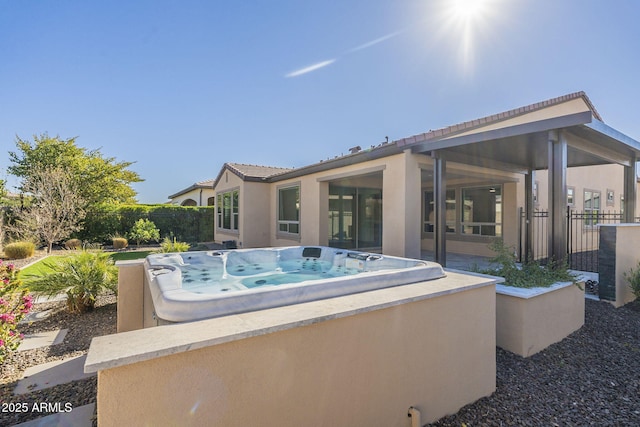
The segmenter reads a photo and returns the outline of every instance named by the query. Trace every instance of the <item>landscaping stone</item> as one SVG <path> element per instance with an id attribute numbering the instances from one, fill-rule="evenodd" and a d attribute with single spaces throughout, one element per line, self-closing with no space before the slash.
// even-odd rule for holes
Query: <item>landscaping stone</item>
<path id="1" fill-rule="evenodd" d="M 58 329 L 52 331 L 40 332 L 26 335 L 18 347 L 18 351 L 25 351 L 38 348 L 55 345 L 62 343 L 68 331 L 67 329 Z"/>
<path id="2" fill-rule="evenodd" d="M 27 314 L 20 322 L 20 324 L 28 324 L 33 322 L 37 322 L 45 319 L 50 316 L 53 312 L 52 308 L 47 310 L 39 311 L 33 311 Z"/>
<path id="3" fill-rule="evenodd" d="M 15 425 L 14 427 L 35 427 L 58 426 L 89 427 L 93 426 L 93 419 L 95 411 L 95 403 L 92 403 L 75 408 L 73 408 L 68 412 L 60 412 Z"/>
<path id="4" fill-rule="evenodd" d="M 95 374 L 84 374 L 84 365 L 87 355 L 83 355 L 61 360 L 34 366 L 25 370 L 23 379 L 19 381 L 13 393 L 14 395 L 18 395 L 48 388 L 58 385 L 95 376 Z"/>

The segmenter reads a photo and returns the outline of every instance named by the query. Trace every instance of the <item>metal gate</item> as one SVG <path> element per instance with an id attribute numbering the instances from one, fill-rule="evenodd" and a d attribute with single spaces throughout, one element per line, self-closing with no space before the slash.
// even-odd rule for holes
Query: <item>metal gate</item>
<path id="1" fill-rule="evenodd" d="M 570 268 L 575 270 L 593 272 L 598 272 L 599 224 L 614 224 L 622 222 L 624 216 L 622 212 L 609 211 L 605 212 L 597 211 L 584 211 L 580 212 L 567 209 L 567 243 L 568 263 Z"/>
<path id="2" fill-rule="evenodd" d="M 531 244 L 532 254 L 530 254 L 532 260 L 545 264 L 548 257 L 548 251 L 547 247 L 548 243 L 548 220 L 549 216 L 548 211 L 538 210 L 534 210 L 532 219 L 533 223 L 529 225 L 533 228 L 533 238 Z M 518 262 L 525 262 L 525 258 L 526 226 L 526 213 L 523 208 L 519 208 L 520 221 L 519 226 Z"/>
<path id="3" fill-rule="evenodd" d="M 598 210 L 584 211 L 575 211 L 568 207 L 566 216 L 567 226 L 567 260 L 569 267 L 574 270 L 593 272 L 598 272 L 599 225 L 621 223 L 624 217 L 622 212 L 611 211 L 603 212 Z M 533 224 L 532 259 L 544 265 L 548 259 L 548 211 L 536 210 L 533 214 Z M 524 263 L 524 247 L 526 227 L 526 212 L 520 207 L 520 219 L 518 261 Z M 640 222 L 640 217 L 636 217 L 634 222 Z"/>

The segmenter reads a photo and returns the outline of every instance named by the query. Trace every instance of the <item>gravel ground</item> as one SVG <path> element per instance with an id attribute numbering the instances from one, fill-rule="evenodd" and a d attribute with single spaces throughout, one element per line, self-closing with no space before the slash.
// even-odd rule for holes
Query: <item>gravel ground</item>
<path id="1" fill-rule="evenodd" d="M 59 329 L 69 329 L 62 344 L 10 354 L 0 368 L 0 400 L 1 404 L 16 403 L 27 403 L 30 409 L 34 403 L 69 403 L 75 408 L 96 401 L 96 378 L 91 378 L 17 396 L 11 394 L 23 372 L 28 367 L 87 353 L 92 337 L 116 333 L 116 299 L 114 295 L 106 295 L 98 298 L 94 311 L 78 315 L 70 314 L 65 311 L 65 302 L 45 303 L 33 305 L 36 311 L 51 310 L 51 314 L 45 319 L 25 325 L 19 330 L 26 335 Z M 25 413 L 10 411 L 6 407 L 0 407 L 0 426 L 8 426 L 38 418 L 44 414 L 29 411 Z"/>
<path id="2" fill-rule="evenodd" d="M 494 394 L 465 407 L 456 414 L 446 417 L 431 425 L 436 426 L 633 426 L 640 426 L 640 303 L 634 302 L 618 309 L 613 308 L 609 303 L 586 300 L 585 309 L 585 326 L 564 340 L 527 359 L 497 348 L 497 389 Z"/>
<path id="3" fill-rule="evenodd" d="M 457 414 L 443 418 L 432 426 L 581 426 L 587 425 L 600 426 L 640 425 L 640 301 L 616 309 L 604 302 L 586 300 L 585 326 L 566 339 L 531 357 L 525 359 L 497 348 L 497 389 L 495 393 L 461 409 Z M 53 313 L 46 319 L 25 326 L 21 332 L 26 334 L 64 328 L 70 329 L 63 343 L 55 346 L 12 354 L 0 368 L 0 402 L 26 403 L 49 402 L 69 402 L 75 407 L 96 401 L 96 379 L 92 378 L 19 396 L 11 395 L 17 381 L 26 367 L 63 358 L 86 353 L 92 337 L 116 332 L 116 312 L 115 295 L 100 297 L 95 311 L 81 315 L 72 315 L 65 312 L 63 302 L 35 305 L 36 310 L 52 309 Z M 39 417 L 38 413 L 19 414 L 0 412 L 0 425 L 10 425 Z"/>

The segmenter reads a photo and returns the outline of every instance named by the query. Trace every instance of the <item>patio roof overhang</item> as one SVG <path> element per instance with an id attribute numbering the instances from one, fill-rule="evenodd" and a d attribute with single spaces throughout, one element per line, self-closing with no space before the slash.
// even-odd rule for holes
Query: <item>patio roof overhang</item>
<path id="1" fill-rule="evenodd" d="M 436 261 L 446 265 L 445 190 L 446 165 L 448 161 L 487 168 L 525 174 L 526 207 L 527 215 L 532 215 L 533 171 L 540 170 L 549 170 L 549 198 L 550 226 L 549 239 L 550 257 L 562 262 L 566 256 L 566 225 L 563 217 L 566 212 L 566 169 L 570 167 L 618 164 L 625 167 L 624 192 L 626 217 L 631 219 L 635 214 L 637 173 L 636 164 L 640 157 L 640 142 L 604 124 L 591 110 L 583 111 L 500 127 L 499 123 L 473 127 L 473 121 L 469 129 L 459 128 L 453 133 L 431 133 L 398 141 L 399 147 L 418 153 L 427 154 L 434 158 L 435 240 Z M 528 236 L 533 230 L 526 230 Z"/>
<path id="2" fill-rule="evenodd" d="M 587 166 L 609 164 L 618 164 L 630 167 L 636 158 L 640 158 L 640 143 L 596 119 L 590 111 L 578 113 L 502 128 L 435 139 L 430 139 L 413 143 L 405 143 L 405 148 L 410 148 L 412 152 L 429 154 L 437 151 L 441 158 L 448 161 L 525 174 L 530 170 L 542 170 L 549 169 L 549 131 L 563 131 L 567 142 L 567 167 Z"/>

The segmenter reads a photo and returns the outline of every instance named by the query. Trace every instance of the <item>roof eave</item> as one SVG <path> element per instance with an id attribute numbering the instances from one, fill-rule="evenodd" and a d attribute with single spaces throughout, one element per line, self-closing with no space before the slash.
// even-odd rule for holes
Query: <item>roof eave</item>
<path id="1" fill-rule="evenodd" d="M 370 149 L 366 149 L 359 152 L 324 161 L 314 164 L 295 169 L 294 170 L 271 176 L 266 178 L 266 182 L 276 182 L 299 177 L 351 165 L 381 158 L 400 153 L 405 149 L 400 147 L 394 142 L 390 142 Z"/>

